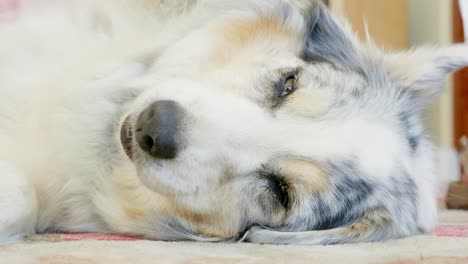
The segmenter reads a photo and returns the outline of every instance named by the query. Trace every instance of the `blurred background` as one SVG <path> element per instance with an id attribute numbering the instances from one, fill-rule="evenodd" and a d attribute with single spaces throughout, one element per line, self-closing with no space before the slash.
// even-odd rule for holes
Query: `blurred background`
<path id="1" fill-rule="evenodd" d="M 379 45 L 389 50 L 405 49 L 422 45 L 445 45 L 457 42 L 463 42 L 464 38 L 460 5 L 467 4 L 467 0 L 334 0 L 326 1 L 334 13 L 347 18 L 363 39 L 365 38 L 365 26 L 366 22 L 370 34 Z M 460 164 L 458 153 L 463 150 L 460 141 L 462 135 L 468 135 L 468 70 L 463 70 L 446 80 L 444 92 L 425 113 L 425 119 L 433 139 L 439 148 L 437 166 L 439 170 L 439 177 L 443 187 L 450 182 L 460 180 L 461 175 Z"/>

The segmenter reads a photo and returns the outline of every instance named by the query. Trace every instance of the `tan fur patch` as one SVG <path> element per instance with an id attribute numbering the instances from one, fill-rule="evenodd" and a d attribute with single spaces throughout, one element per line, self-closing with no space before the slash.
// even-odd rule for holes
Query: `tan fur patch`
<path id="1" fill-rule="evenodd" d="M 290 95 L 287 100 L 285 105 L 282 110 L 298 116 L 312 117 L 321 115 L 327 111 L 330 105 L 331 100 L 330 95 L 325 93 L 321 91 L 312 91 L 308 90 L 307 92 L 303 93 L 299 91 Z"/>
<path id="2" fill-rule="evenodd" d="M 391 216 L 385 211 L 377 210 L 370 213 L 366 216 L 357 222 L 353 224 L 348 227 L 343 228 L 343 233 L 345 236 L 358 237 L 362 236 L 367 235 L 375 229 L 389 224 L 391 221 Z"/>
<path id="3" fill-rule="evenodd" d="M 298 189 L 301 189 L 297 191 L 311 193 L 321 192 L 327 189 L 328 183 L 328 178 L 324 170 L 317 164 L 311 161 L 304 159 L 291 159 L 282 161 L 279 165 L 281 174 Z"/>
<path id="4" fill-rule="evenodd" d="M 278 18 L 274 17 L 262 17 L 248 20 L 243 20 L 235 24 L 229 25 L 223 30 L 230 40 L 232 45 L 244 45 L 256 39 L 264 37 L 269 37 L 278 35 L 283 36 L 288 36 L 289 34 L 284 25 L 280 22 Z"/>
<path id="5" fill-rule="evenodd" d="M 232 56 L 237 53 L 234 51 L 238 50 L 256 40 L 262 40 L 274 38 L 278 38 L 291 39 L 291 33 L 277 18 L 271 17 L 263 17 L 257 18 L 243 20 L 235 23 L 229 24 L 220 29 L 224 41 L 220 45 L 221 48 L 215 54 L 216 59 L 215 64 L 223 64 L 229 61 Z"/>
<path id="6" fill-rule="evenodd" d="M 125 206 L 124 205 L 123 209 L 125 213 L 129 218 L 134 219 L 140 218 L 144 216 L 144 212 L 140 209 L 133 207 L 127 206 L 129 207 Z"/>
<path id="7" fill-rule="evenodd" d="M 191 223 L 194 227 L 196 231 L 205 237 L 230 237 L 234 235 L 231 229 L 228 225 L 224 225 L 224 218 L 219 214 L 206 214 L 194 212 L 189 209 L 179 209 L 174 212 L 181 218 L 186 220 Z"/>
<path id="8" fill-rule="evenodd" d="M 188 209 L 182 209 L 178 208 L 175 212 L 177 216 L 183 219 L 185 219 L 194 224 L 209 224 L 213 219 L 213 217 L 209 216 L 211 215 L 194 212 L 192 210 Z"/>
<path id="9" fill-rule="evenodd" d="M 227 238 L 232 237 L 236 234 L 230 230 L 226 229 L 226 228 L 210 226 L 206 225 L 198 225 L 197 227 L 196 225 L 196 230 L 205 237 L 212 238 Z"/>

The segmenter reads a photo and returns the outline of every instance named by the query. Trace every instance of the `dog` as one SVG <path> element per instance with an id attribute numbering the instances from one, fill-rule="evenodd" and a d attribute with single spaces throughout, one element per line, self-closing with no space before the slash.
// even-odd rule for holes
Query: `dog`
<path id="1" fill-rule="evenodd" d="M 83 1 L 43 4 L 22 10 L 0 24 L 0 212 L 0 240 L 4 243 L 19 241 L 27 234 L 53 232 L 98 232 L 128 235 L 160 240 L 229 241 L 281 244 L 330 244 L 380 241 L 405 237 L 430 231 L 437 222 L 433 146 L 421 118 L 421 112 L 440 91 L 441 83 L 447 74 L 468 64 L 468 47 L 464 45 L 441 47 L 423 47 L 410 51 L 386 52 L 371 41 L 360 41 L 345 21 L 332 15 L 321 2 L 310 0 L 229 1 L 221 0 L 122 1 Z"/>

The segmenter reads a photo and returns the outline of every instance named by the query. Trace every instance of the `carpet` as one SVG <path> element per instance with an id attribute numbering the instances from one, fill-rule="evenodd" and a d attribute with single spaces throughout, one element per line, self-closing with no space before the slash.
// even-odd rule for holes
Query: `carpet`
<path id="1" fill-rule="evenodd" d="M 182 263 L 187 264 L 210 263 L 289 263 L 372 263 L 401 264 L 426 263 L 468 263 L 468 211 L 447 210 L 441 212 L 440 219 L 441 223 L 432 234 L 421 235 L 403 239 L 376 243 L 368 243 L 322 246 L 294 246 L 260 245 L 244 243 L 240 244 L 226 244 L 187 242 L 173 242 L 151 241 L 138 238 L 118 236 L 103 234 L 52 234 L 36 235 L 28 237 L 26 242 L 19 244 L 0 246 L 0 263 L 30 263 L 71 264 L 96 263 Z"/>

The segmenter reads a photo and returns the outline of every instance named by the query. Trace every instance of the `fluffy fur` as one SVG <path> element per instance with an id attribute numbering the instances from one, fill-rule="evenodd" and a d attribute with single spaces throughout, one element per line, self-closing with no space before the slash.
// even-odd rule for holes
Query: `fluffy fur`
<path id="1" fill-rule="evenodd" d="M 215 241 L 241 240 L 262 243 L 323 244 L 382 240 L 402 237 L 431 230 L 437 221 L 436 211 L 432 145 L 421 121 L 420 111 L 439 92 L 438 87 L 446 74 L 468 64 L 468 47 L 423 48 L 408 52 L 385 53 L 370 42 L 361 43 L 345 23 L 338 20 L 316 1 L 286 1 L 154 0 L 150 1 L 77 1 L 73 4 L 49 4 L 24 9 L 11 21 L 0 24 L 0 235 L 3 242 L 34 232 L 102 232 L 137 235 L 153 239 Z M 184 120 L 177 130 L 177 156 L 173 159 L 157 159 L 143 151 L 129 131 L 123 147 L 120 137 L 122 126 L 137 134 L 138 115 L 154 103 L 163 100 L 175 102 L 183 110 Z M 294 89 L 287 96 L 282 90 L 288 76 L 294 78 Z"/>

